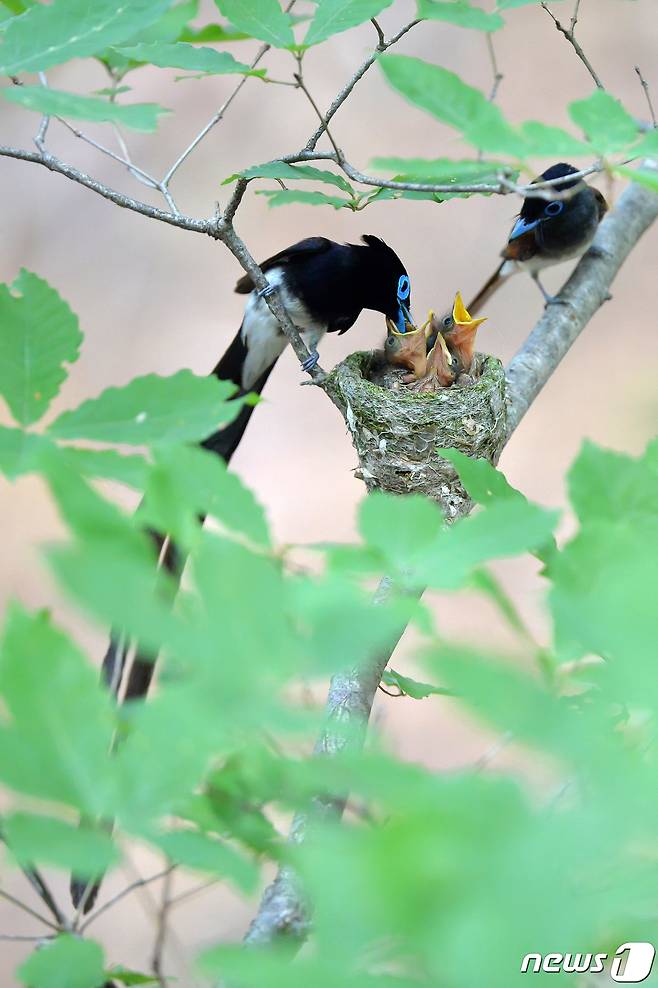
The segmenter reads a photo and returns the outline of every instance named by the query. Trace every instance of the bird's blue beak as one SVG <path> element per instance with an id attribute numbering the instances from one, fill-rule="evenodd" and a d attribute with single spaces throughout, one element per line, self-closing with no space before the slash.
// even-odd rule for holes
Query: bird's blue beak
<path id="1" fill-rule="evenodd" d="M 536 228 L 542 220 L 538 219 L 530 222 L 525 221 L 522 217 L 519 217 L 514 226 L 509 237 L 510 242 L 520 237 L 524 234 Z"/>
<path id="2" fill-rule="evenodd" d="M 408 308 L 403 302 L 398 299 L 398 313 L 395 321 L 397 330 L 401 334 L 405 334 L 407 322 L 413 326 L 413 321 Z"/>

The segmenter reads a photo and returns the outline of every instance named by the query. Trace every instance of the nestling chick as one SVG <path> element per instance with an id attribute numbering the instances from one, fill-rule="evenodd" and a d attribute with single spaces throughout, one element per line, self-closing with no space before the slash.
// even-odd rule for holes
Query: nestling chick
<path id="1" fill-rule="evenodd" d="M 433 344 L 436 334 L 444 336 L 447 347 L 453 359 L 453 371 L 457 374 L 470 372 L 475 350 L 475 342 L 477 330 L 487 317 L 473 319 L 464 305 L 461 295 L 458 291 L 454 303 L 452 313 L 439 320 L 433 319 L 428 340 L 428 347 Z"/>
<path id="2" fill-rule="evenodd" d="M 424 328 L 411 329 L 403 334 L 397 331 L 391 320 L 387 320 L 387 336 L 385 344 L 385 353 L 387 361 L 390 365 L 404 368 L 411 372 L 402 378 L 402 383 L 409 383 L 417 380 L 425 374 L 428 360 Z"/>
<path id="3" fill-rule="evenodd" d="M 437 331 L 434 345 L 427 356 L 427 367 L 425 376 L 410 387 L 420 393 L 430 392 L 435 393 L 444 388 L 448 387 L 454 382 L 456 375 L 456 364 L 448 349 L 445 339 L 441 333 Z"/>

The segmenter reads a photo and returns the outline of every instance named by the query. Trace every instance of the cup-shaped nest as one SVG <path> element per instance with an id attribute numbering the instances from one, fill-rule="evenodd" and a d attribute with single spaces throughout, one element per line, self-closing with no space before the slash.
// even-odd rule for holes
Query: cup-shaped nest
<path id="1" fill-rule="evenodd" d="M 475 354 L 472 383 L 445 388 L 436 393 L 417 393 L 404 386 L 385 387 L 375 381 L 387 381 L 381 375 L 382 353 L 359 352 L 351 355 L 334 369 L 323 385 L 343 412 L 359 459 L 358 476 L 365 482 L 369 490 L 380 489 L 399 494 L 422 493 L 440 504 L 449 519 L 469 510 L 470 504 L 452 465 L 436 453 L 439 447 L 455 448 L 470 456 L 496 463 L 504 445 L 506 434 L 505 377 L 501 362 L 492 356 Z"/>

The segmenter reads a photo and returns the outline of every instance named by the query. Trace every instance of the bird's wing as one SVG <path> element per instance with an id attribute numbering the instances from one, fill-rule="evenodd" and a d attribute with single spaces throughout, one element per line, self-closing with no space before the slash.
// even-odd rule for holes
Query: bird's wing
<path id="1" fill-rule="evenodd" d="M 284 265 L 301 257 L 324 252 L 332 246 L 332 241 L 324 237 L 310 237 L 288 247 L 264 261 L 260 266 L 262 271 L 266 272 L 275 266 Z M 246 274 L 237 281 L 235 291 L 240 294 L 248 294 L 253 290 L 254 286 L 250 275 Z"/>
<path id="2" fill-rule="evenodd" d="M 538 249 L 537 241 L 534 229 L 528 231 L 508 242 L 501 255 L 505 260 L 526 261 L 534 257 Z"/>

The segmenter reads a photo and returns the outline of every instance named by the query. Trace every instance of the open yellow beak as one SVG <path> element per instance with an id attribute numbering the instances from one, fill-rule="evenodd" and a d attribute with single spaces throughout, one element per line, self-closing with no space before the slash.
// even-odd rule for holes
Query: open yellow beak
<path id="1" fill-rule="evenodd" d="M 453 318 L 456 325 L 467 327 L 474 331 L 488 318 L 484 317 L 477 319 L 473 319 L 464 304 L 460 292 L 457 291 L 453 308 Z"/>
<path id="2" fill-rule="evenodd" d="M 391 335 L 401 338 L 413 335 L 421 331 L 421 329 L 406 321 L 407 331 L 404 333 L 400 333 L 394 321 L 388 317 L 386 317 L 386 322 L 387 332 Z"/>

